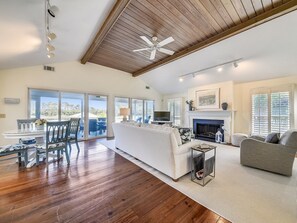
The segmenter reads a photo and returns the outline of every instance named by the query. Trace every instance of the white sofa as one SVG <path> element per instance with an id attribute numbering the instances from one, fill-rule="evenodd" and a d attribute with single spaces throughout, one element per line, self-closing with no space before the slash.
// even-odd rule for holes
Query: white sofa
<path id="1" fill-rule="evenodd" d="M 190 148 L 200 142 L 196 141 L 192 141 L 182 145 L 180 140 L 178 130 L 170 127 L 163 127 L 155 125 L 136 125 L 125 123 L 113 123 L 112 125 L 115 137 L 115 144 L 116 148 L 121 150 L 140 160 L 170 177 L 175 181 L 182 176 L 190 172 Z"/>

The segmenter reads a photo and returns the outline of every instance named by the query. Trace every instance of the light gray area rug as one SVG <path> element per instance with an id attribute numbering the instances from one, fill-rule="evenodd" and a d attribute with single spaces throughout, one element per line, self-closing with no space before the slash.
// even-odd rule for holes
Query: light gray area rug
<path id="1" fill-rule="evenodd" d="M 115 149 L 114 140 L 102 140 L 101 143 L 152 174 L 164 182 L 173 187 L 202 205 L 235 223 L 281 223 L 279 222 L 293 223 L 297 223 L 297 159 L 295 159 L 293 173 L 293 177 L 287 177 L 247 167 L 241 166 L 239 162 L 240 149 L 236 147 L 214 144 L 217 145 L 216 170 L 216 178 L 204 187 L 195 183 L 190 180 L 190 174 L 184 176 L 177 182 L 173 182 L 170 178 L 149 166 L 137 160 L 131 156 L 119 150 Z"/>

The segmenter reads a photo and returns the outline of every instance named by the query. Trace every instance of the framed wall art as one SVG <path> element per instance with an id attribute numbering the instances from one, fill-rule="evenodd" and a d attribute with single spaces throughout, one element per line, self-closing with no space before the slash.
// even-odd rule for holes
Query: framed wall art
<path id="1" fill-rule="evenodd" d="M 217 89 L 202 90 L 196 91 L 196 101 L 197 109 L 219 109 L 220 104 L 219 99 L 220 101 L 220 90 L 219 88 Z"/>

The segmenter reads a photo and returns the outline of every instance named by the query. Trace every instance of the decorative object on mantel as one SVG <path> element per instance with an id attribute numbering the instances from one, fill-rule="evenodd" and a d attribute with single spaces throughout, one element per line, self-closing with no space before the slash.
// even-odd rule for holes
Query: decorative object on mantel
<path id="1" fill-rule="evenodd" d="M 182 82 L 183 82 L 185 78 L 191 77 L 196 78 L 194 77 L 200 74 L 205 71 L 212 69 L 217 68 L 217 71 L 220 72 L 223 70 L 223 66 L 230 64 L 233 64 L 233 67 L 236 68 L 239 66 L 238 63 L 238 62 L 242 60 L 244 58 L 241 58 L 233 60 L 218 64 L 205 68 L 192 72 L 179 76 L 179 81 Z"/>
<path id="2" fill-rule="evenodd" d="M 220 90 L 219 88 L 217 89 L 204 90 L 196 91 L 197 109 L 218 109 L 219 107 L 219 94 Z"/>
<path id="3" fill-rule="evenodd" d="M 189 111 L 194 111 L 195 109 L 193 106 L 193 100 L 189 100 L 189 102 L 187 99 L 186 104 L 188 104 L 189 108 Z"/>
<path id="4" fill-rule="evenodd" d="M 228 106 L 228 103 L 227 102 L 223 102 L 221 105 L 221 106 L 223 110 L 227 110 Z"/>

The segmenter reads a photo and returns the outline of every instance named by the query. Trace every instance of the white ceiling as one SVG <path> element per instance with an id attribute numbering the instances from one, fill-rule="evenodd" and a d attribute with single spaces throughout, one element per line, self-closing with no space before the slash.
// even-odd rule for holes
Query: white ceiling
<path id="1" fill-rule="evenodd" d="M 45 33 L 45 0 L 0 0 L 0 69 L 12 68 L 69 61 L 79 60 L 87 50 L 91 42 L 113 6 L 116 0 L 89 0 L 85 1 L 77 0 L 50 0 L 51 4 L 58 6 L 59 10 L 58 17 L 51 19 L 52 31 L 58 36 L 52 43 L 56 49 L 56 57 L 52 59 L 47 59 L 45 46 L 46 42 Z"/>
<path id="2" fill-rule="evenodd" d="M 244 32 L 211 46 L 178 60 L 151 71 L 139 77 L 149 85 L 163 94 L 168 94 L 186 92 L 188 88 L 226 81 L 242 82 L 246 82 L 273 78 L 292 75 L 297 75 L 297 10 L 288 14 Z M 212 69 L 202 73 L 194 78 L 192 76 L 179 83 L 179 76 L 239 58 L 243 58 L 243 60 L 235 70 L 232 65 L 225 66 L 223 71 L 218 73 L 216 69 Z"/>
<path id="3" fill-rule="evenodd" d="M 211 46 L 140 76 L 147 84 L 164 94 L 184 92 L 191 87 L 232 80 L 236 82 L 244 82 L 272 78 L 297 74 L 297 11 L 295 11 Z M 38 65 L 69 61 L 80 60 L 92 41 L 97 31 L 117 0 L 90 0 L 86 1 L 74 0 L 51 0 L 51 4 L 59 6 L 60 12 L 58 17 L 52 20 L 52 31 L 57 34 L 57 39 L 52 42 L 56 49 L 56 57 L 52 59 L 47 59 L 45 47 L 46 42 L 45 35 L 45 0 L 0 0 L 0 69 Z M 231 65 L 225 66 L 223 71 L 219 73 L 214 69 L 205 72 L 193 78 L 189 78 L 180 84 L 178 76 L 188 73 L 228 61 L 239 58 L 245 58 L 235 70 Z"/>

